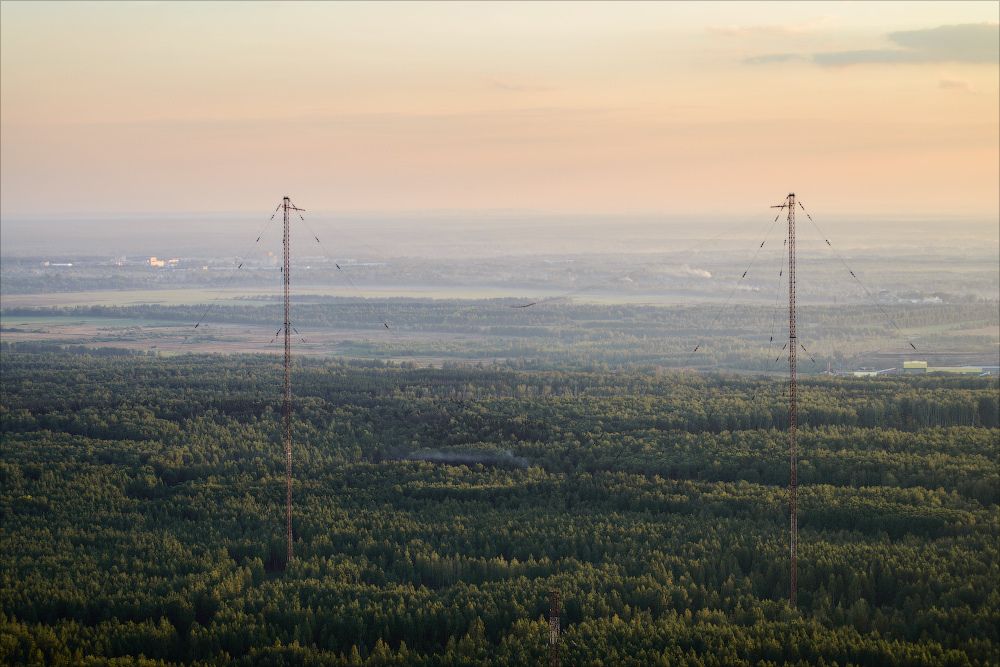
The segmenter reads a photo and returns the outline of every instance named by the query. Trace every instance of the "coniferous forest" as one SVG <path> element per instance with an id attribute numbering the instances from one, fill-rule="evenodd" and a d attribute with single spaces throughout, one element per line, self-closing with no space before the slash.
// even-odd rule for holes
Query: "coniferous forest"
<path id="1" fill-rule="evenodd" d="M 437 368 L 328 360 L 300 360 L 294 370 L 295 559 L 285 562 L 279 365 L 262 355 L 155 355 L 4 345 L 2 359 L 0 482 L 0 661 L 8 664 L 529 665 L 546 661 L 548 590 L 562 591 L 563 665 L 1000 665 L 1000 559 L 998 555 L 998 386 L 995 379 L 933 377 L 817 378 L 801 381 L 799 606 L 788 606 L 786 397 L 783 380 L 633 369 L 614 372 L 541 370 L 507 365 L 447 365 Z"/>

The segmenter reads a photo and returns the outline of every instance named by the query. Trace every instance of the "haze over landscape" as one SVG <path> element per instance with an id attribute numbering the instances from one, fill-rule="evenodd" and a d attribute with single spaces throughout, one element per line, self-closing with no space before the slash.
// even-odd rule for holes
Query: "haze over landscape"
<path id="1" fill-rule="evenodd" d="M 748 214 L 750 207 L 795 188 L 827 215 L 977 215 L 990 221 L 997 215 L 997 12 L 993 2 L 736 4 L 608 3 L 555 4 L 443 3 L 196 3 L 5 3 L 2 28 L 3 216 L 124 213 L 263 212 L 287 190 L 311 210 L 333 212 L 513 209 L 576 213 Z"/>
<path id="2" fill-rule="evenodd" d="M 44 2 L 2 1 L 0 8 L 0 656 L 2 664 L 487 665 L 1000 665 L 1000 62 L 1000 2 Z M 790 330 L 789 202 L 796 214 L 796 336 Z M 281 253 L 286 212 L 291 254 L 286 274 Z M 283 403 L 284 334 L 290 397 Z M 281 288 L 290 277 L 290 321 Z"/>

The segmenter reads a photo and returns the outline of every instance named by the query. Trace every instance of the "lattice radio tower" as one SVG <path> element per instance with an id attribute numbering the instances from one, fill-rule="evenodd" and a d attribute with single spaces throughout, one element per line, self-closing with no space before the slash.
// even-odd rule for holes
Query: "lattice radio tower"
<path id="1" fill-rule="evenodd" d="M 292 422 L 291 383 L 290 373 L 291 357 L 290 292 L 290 211 L 305 211 L 294 206 L 289 197 L 285 196 L 282 203 L 283 215 L 283 286 L 284 320 L 283 324 L 284 340 L 283 409 L 285 462 L 286 466 L 286 515 L 287 567 L 293 560 L 292 507 Z"/>
<path id="2" fill-rule="evenodd" d="M 800 209 L 852 278 L 857 283 L 874 307 L 878 309 L 900 339 L 905 341 L 912 350 L 917 351 L 917 347 L 881 303 L 869 287 L 861 280 L 842 255 L 838 252 L 794 193 L 789 193 L 782 203 L 771 207 L 779 210 L 771 223 L 773 227 L 780 219 L 781 211 L 787 209 L 787 236 L 785 240 L 788 256 L 788 341 L 782 349 L 788 348 L 789 384 L 788 402 L 789 424 L 788 432 L 789 446 L 789 506 L 790 534 L 789 539 L 790 559 L 789 601 L 792 608 L 797 607 L 798 541 L 798 484 L 797 463 L 798 455 L 797 432 L 797 353 L 800 348 L 814 364 L 808 350 L 798 341 L 796 325 L 796 206 Z M 771 232 L 770 226 L 767 234 L 726 300 L 719 307 L 709 326 L 711 330 L 746 278 Z M 696 354 L 703 345 L 699 341 L 690 354 Z M 780 360 L 780 352 L 773 362 Z"/>
<path id="3" fill-rule="evenodd" d="M 772 208 L 787 209 L 787 244 L 788 248 L 789 322 L 788 358 L 789 366 L 789 459 L 790 467 L 789 490 L 790 532 L 790 586 L 789 601 L 794 609 L 797 605 L 797 548 L 798 544 L 797 501 L 798 482 L 797 477 L 797 366 L 796 297 L 795 202 L 795 193 L 789 193 L 785 202 Z"/>

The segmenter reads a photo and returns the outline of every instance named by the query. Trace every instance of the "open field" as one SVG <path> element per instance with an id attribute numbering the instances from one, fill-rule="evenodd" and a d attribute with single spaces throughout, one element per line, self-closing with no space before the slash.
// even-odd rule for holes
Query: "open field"
<path id="1" fill-rule="evenodd" d="M 158 353 L 165 356 L 201 353 L 234 354 L 247 353 L 282 354 L 281 337 L 275 338 L 275 330 L 262 327 L 228 323 L 203 324 L 195 333 L 191 324 L 164 320 L 134 320 L 115 318 L 39 315 L 26 317 L 20 316 L 2 318 L 1 338 L 8 343 L 24 342 L 120 349 Z M 373 329 L 310 330 L 305 336 L 294 336 L 295 354 L 309 356 L 371 357 L 368 347 L 358 348 L 358 342 L 391 343 L 405 349 L 443 341 L 459 345 L 484 337 L 475 335 L 435 332 L 390 331 Z M 431 355 L 390 355 L 385 358 L 405 360 L 420 365 L 440 365 L 445 358 Z M 471 361 L 493 361 L 496 357 L 467 359 Z"/>
<path id="2" fill-rule="evenodd" d="M 546 299 L 566 298 L 581 303 L 605 304 L 668 305 L 683 303 L 687 300 L 683 294 L 671 291 L 660 293 L 627 293 L 596 289 L 579 291 L 540 289 L 514 291 L 501 288 L 477 287 L 470 288 L 431 286 L 346 288 L 335 286 L 297 286 L 294 295 L 296 303 L 307 303 L 312 298 L 328 298 L 332 297 L 377 299 L 400 298 L 425 299 L 517 299 L 527 302 Z M 43 293 L 3 294 L 2 306 L 6 308 L 41 307 L 45 308 L 105 305 L 125 306 L 146 304 L 169 305 L 192 305 L 239 300 L 240 304 L 252 303 L 256 298 L 260 304 L 282 299 L 281 289 L 250 288 L 210 289 L 191 288 L 186 289 L 112 290 Z M 707 297 L 704 301 L 721 301 L 722 297 Z"/>
<path id="3" fill-rule="evenodd" d="M 520 360 L 552 367 L 562 363 L 575 367 L 600 365 L 685 367 L 771 373 L 780 370 L 785 317 L 782 306 L 767 308 L 713 304 L 666 306 L 588 303 L 562 300 L 543 301 L 530 308 L 514 308 L 515 300 L 393 299 L 347 299 L 316 294 L 312 300 L 297 301 L 293 308 L 295 355 L 372 359 L 477 361 Z M 168 355 L 209 352 L 228 354 L 250 352 L 280 352 L 281 303 L 253 297 L 228 299 L 215 305 L 140 304 L 119 306 L 91 305 L 44 309 L 16 308 L 0 311 L 0 325 L 4 342 L 122 348 Z M 850 306 L 802 307 L 798 333 L 807 353 L 801 356 L 800 369 L 804 374 L 853 369 L 864 366 L 898 367 L 908 359 L 933 359 L 941 365 L 960 364 L 995 366 L 1000 355 L 1000 325 L 995 304 L 918 304 L 893 307 L 888 311 L 897 330 L 879 309 Z"/>

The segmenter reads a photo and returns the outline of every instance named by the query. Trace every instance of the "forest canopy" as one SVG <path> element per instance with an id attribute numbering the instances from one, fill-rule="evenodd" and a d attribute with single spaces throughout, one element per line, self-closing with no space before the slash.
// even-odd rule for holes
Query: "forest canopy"
<path id="1" fill-rule="evenodd" d="M 787 446 L 784 382 L 765 378 L 630 370 L 617 373 L 520 369 L 501 365 L 454 365 L 439 368 L 330 360 L 303 360 L 294 367 L 295 560 L 285 563 L 279 366 L 265 356 L 158 356 L 3 346 L 0 479 L 0 662 L 19 664 L 155 664 L 390 665 L 540 664 L 546 654 L 548 590 L 562 592 L 563 658 L 567 665 L 979 665 L 998 664 L 1000 605 L 998 542 L 998 387 L 995 379 L 931 377 L 809 378 L 801 386 L 799 608 L 788 607 Z"/>

